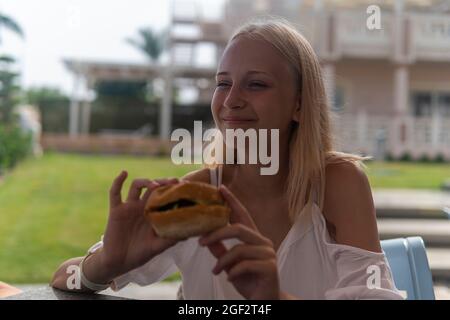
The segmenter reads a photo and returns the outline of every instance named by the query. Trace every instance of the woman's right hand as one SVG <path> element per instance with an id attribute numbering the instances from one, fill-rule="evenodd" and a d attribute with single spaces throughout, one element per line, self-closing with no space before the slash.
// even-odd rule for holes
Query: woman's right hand
<path id="1" fill-rule="evenodd" d="M 103 264 L 109 271 L 110 275 L 117 276 L 132 270 L 146 263 L 152 258 L 166 249 L 176 244 L 177 240 L 165 239 L 157 236 L 144 214 L 145 204 L 151 193 L 154 189 L 161 185 L 172 184 L 179 183 L 177 178 L 152 180 L 146 179 L 135 179 L 131 184 L 126 201 L 122 201 L 121 192 L 123 184 L 127 177 L 127 171 L 122 171 L 120 175 L 116 177 L 110 190 L 110 205 L 109 216 L 107 225 L 103 240 L 102 256 Z M 145 188 L 146 190 L 143 196 L 140 196 Z"/>

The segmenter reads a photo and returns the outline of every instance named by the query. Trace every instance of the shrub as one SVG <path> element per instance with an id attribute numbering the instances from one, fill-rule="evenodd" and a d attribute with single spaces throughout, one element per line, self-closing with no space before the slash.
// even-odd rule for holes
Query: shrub
<path id="1" fill-rule="evenodd" d="M 412 160 L 412 158 L 410 154 L 411 153 L 405 152 L 399 157 L 399 161 L 404 162 L 411 162 Z"/>
<path id="2" fill-rule="evenodd" d="M 418 160 L 419 162 L 423 163 L 427 163 L 431 162 L 431 161 L 430 157 L 426 154 L 422 154 Z"/>
<path id="3" fill-rule="evenodd" d="M 391 152 L 387 152 L 385 155 L 385 161 L 390 162 L 395 161 L 395 158 Z"/>
<path id="4" fill-rule="evenodd" d="M 445 156 L 441 153 L 438 154 L 434 157 L 433 162 L 438 163 L 442 163 L 446 162 Z"/>
<path id="5" fill-rule="evenodd" d="M 5 170 L 13 167 L 22 159 L 26 157 L 29 153 L 31 149 L 31 134 L 24 133 L 19 127 L 14 125 L 10 125 L 0 124 L 0 173 L 4 172 Z"/>

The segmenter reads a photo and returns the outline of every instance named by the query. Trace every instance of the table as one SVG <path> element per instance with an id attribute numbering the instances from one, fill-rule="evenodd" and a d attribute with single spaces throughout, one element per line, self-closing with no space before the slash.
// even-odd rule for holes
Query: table
<path id="1" fill-rule="evenodd" d="M 107 295 L 102 294 L 88 293 L 77 293 L 64 291 L 47 286 L 43 286 L 35 289 L 30 289 L 16 295 L 5 298 L 2 300 L 130 300 L 125 298 Z"/>

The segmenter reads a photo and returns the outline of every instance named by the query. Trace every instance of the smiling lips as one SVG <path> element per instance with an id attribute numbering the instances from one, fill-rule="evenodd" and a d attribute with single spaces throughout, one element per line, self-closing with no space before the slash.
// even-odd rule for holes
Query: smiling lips
<path id="1" fill-rule="evenodd" d="M 226 117 L 222 118 L 223 121 L 229 123 L 234 123 L 251 122 L 256 120 L 246 118 L 232 117 Z"/>

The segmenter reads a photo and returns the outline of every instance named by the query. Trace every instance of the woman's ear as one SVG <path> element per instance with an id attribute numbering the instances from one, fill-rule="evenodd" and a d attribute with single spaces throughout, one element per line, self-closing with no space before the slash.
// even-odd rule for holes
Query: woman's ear
<path id="1" fill-rule="evenodd" d="M 296 104 L 296 105 L 293 115 L 293 120 L 298 123 L 300 122 L 300 114 L 301 108 L 300 99 L 299 99 Z"/>

